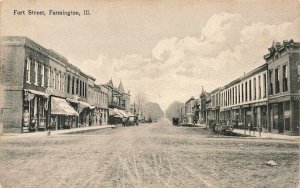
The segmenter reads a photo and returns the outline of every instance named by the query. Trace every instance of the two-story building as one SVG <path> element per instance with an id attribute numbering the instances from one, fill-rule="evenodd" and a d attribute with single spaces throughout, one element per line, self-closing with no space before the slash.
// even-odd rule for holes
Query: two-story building
<path id="1" fill-rule="evenodd" d="M 291 40 L 289 41 L 283 41 L 282 44 L 278 42 L 273 42 L 272 46 L 269 49 L 269 53 L 264 56 L 264 60 L 265 59 L 268 66 L 268 90 L 269 98 L 268 102 L 269 120 L 269 132 L 292 134 L 299 134 L 299 129 L 300 123 L 299 119 L 300 115 L 299 109 L 300 103 L 299 104 L 300 96 L 300 43 Z"/>

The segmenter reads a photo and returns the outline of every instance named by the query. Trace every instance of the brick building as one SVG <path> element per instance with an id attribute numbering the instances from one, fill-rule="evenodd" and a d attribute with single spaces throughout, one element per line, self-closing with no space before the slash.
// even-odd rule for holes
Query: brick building
<path id="1" fill-rule="evenodd" d="M 1 40 L 1 78 L 1 109 L 3 132 L 16 132 L 43 131 L 48 128 L 53 129 L 73 128 L 82 126 L 95 125 L 99 122 L 99 118 L 94 115 L 98 111 L 101 113 L 102 123 L 106 123 L 108 115 L 108 90 L 106 86 L 95 86 L 95 78 L 82 72 L 80 69 L 68 62 L 68 59 L 59 54 L 53 50 L 45 48 L 26 37 L 3 37 Z"/>
<path id="2" fill-rule="evenodd" d="M 269 53 L 264 56 L 265 61 L 268 65 L 268 84 L 269 98 L 268 102 L 269 118 L 270 125 L 268 128 L 270 132 L 292 134 L 299 134 L 299 130 L 300 122 L 299 120 L 300 114 L 299 108 L 300 104 L 299 102 L 300 98 L 300 43 L 291 40 L 289 41 L 283 41 L 282 44 L 278 42 L 273 42 L 272 46 L 269 49 Z"/>

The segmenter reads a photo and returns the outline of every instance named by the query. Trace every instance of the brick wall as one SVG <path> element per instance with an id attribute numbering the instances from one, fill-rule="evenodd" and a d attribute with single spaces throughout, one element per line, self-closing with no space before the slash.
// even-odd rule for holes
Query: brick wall
<path id="1" fill-rule="evenodd" d="M 2 76 L 1 83 L 3 91 L 2 115 L 3 127 L 3 132 L 21 132 L 22 118 L 23 94 L 23 82 L 25 67 L 24 68 L 25 56 L 24 46 L 2 46 L 2 63 L 1 74 Z"/>

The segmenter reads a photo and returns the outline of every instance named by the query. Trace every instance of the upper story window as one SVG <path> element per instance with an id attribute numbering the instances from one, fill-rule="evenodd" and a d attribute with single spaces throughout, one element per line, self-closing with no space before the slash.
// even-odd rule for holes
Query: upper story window
<path id="1" fill-rule="evenodd" d="M 283 92 L 288 91 L 288 78 L 287 65 L 284 65 L 283 68 Z"/>
<path id="2" fill-rule="evenodd" d="M 249 101 L 253 100 L 252 99 L 252 80 L 249 80 Z"/>
<path id="3" fill-rule="evenodd" d="M 50 81 L 51 77 L 50 79 L 51 75 L 51 69 L 49 66 L 48 70 L 47 79 L 47 86 L 50 87 L 51 85 L 50 86 Z"/>
<path id="4" fill-rule="evenodd" d="M 76 78 L 72 77 L 72 92 L 73 96 L 74 94 L 75 90 L 74 92 L 75 86 L 75 79 Z"/>
<path id="5" fill-rule="evenodd" d="M 67 93 L 70 93 L 70 85 L 71 79 L 69 74 L 67 77 Z"/>
<path id="6" fill-rule="evenodd" d="M 266 74 L 263 74 L 263 92 L 264 90 L 263 94 L 263 98 L 267 97 L 266 96 L 267 91 L 266 86 L 267 85 Z"/>
<path id="7" fill-rule="evenodd" d="M 242 94 L 241 100 L 243 104 L 244 101 L 244 84 L 242 84 L 241 87 L 241 96 Z"/>
<path id="8" fill-rule="evenodd" d="M 248 98 L 248 82 L 245 82 L 245 102 L 247 102 Z"/>
<path id="9" fill-rule="evenodd" d="M 256 86 L 257 88 L 256 82 L 256 78 L 254 78 L 253 81 L 253 91 L 254 89 L 253 94 L 253 100 L 256 100 L 256 93 L 257 91 Z"/>
<path id="10" fill-rule="evenodd" d="M 52 74 L 53 72 L 52 76 L 53 74 L 53 79 L 52 77 L 53 81 L 53 88 L 56 89 L 56 72 L 53 68 L 52 72 L 53 70 Z"/>
<path id="11" fill-rule="evenodd" d="M 35 81 L 34 82 L 35 85 L 38 85 L 38 64 L 35 60 L 34 74 Z"/>
<path id="12" fill-rule="evenodd" d="M 272 83 L 273 79 L 272 81 L 273 75 L 273 71 L 271 70 L 269 70 L 269 84 L 270 82 L 269 87 L 269 94 L 272 95 L 273 95 L 273 81 Z"/>
<path id="13" fill-rule="evenodd" d="M 45 86 L 45 82 L 44 71 L 44 65 L 41 65 L 41 86 L 44 87 Z"/>
<path id="14" fill-rule="evenodd" d="M 61 73 L 59 71 L 58 76 L 58 80 L 57 78 L 58 82 L 57 80 L 58 84 L 57 83 L 58 86 L 58 90 L 61 91 Z"/>
<path id="15" fill-rule="evenodd" d="M 258 76 L 258 99 L 262 98 L 261 97 L 261 76 Z"/>
<path id="16" fill-rule="evenodd" d="M 275 70 L 275 93 L 279 93 L 280 89 L 279 82 L 279 70 L 277 67 Z"/>
<path id="17" fill-rule="evenodd" d="M 27 58 L 26 67 L 26 73 L 27 77 L 26 82 L 29 83 L 30 83 L 30 76 L 31 72 L 30 74 L 30 68 L 31 62 L 29 58 Z"/>

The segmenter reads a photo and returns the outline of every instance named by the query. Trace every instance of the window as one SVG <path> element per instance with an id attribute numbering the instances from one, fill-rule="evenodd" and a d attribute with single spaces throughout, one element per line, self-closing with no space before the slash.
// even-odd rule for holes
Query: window
<path id="1" fill-rule="evenodd" d="M 62 78 L 62 85 L 61 83 L 62 87 L 61 85 L 62 89 L 62 92 L 65 93 L 65 86 L 64 88 L 65 82 L 65 75 L 63 73 L 61 80 Z"/>
<path id="2" fill-rule="evenodd" d="M 53 83 L 53 88 L 56 89 L 56 72 L 53 68 L 52 72 L 53 71 L 52 73 L 53 77 L 52 79 Z"/>
<path id="3" fill-rule="evenodd" d="M 266 90 L 266 81 L 267 83 L 266 78 L 266 74 L 263 74 L 263 92 L 264 90 L 263 96 L 265 99 L 267 91 Z"/>
<path id="4" fill-rule="evenodd" d="M 272 76 L 273 73 L 271 69 L 269 72 L 269 84 L 270 82 L 269 90 L 269 94 L 272 95 L 273 95 L 273 85 L 272 81 L 274 80 L 272 80 L 273 74 Z"/>
<path id="5" fill-rule="evenodd" d="M 72 92 L 73 96 L 74 94 L 75 90 L 74 92 L 75 86 L 75 79 L 76 78 L 72 77 Z"/>
<path id="6" fill-rule="evenodd" d="M 47 86 L 50 87 L 51 86 L 50 83 L 51 72 L 51 68 L 49 66 L 48 70 L 47 79 Z"/>
<path id="7" fill-rule="evenodd" d="M 240 95 L 241 97 L 240 89 L 240 85 L 238 85 L 238 103 L 240 103 Z"/>
<path id="8" fill-rule="evenodd" d="M 61 91 L 61 73 L 59 71 L 58 76 L 58 90 Z"/>
<path id="9" fill-rule="evenodd" d="M 26 73 L 27 77 L 26 82 L 29 83 L 30 83 L 30 67 L 31 63 L 30 59 L 27 58 L 26 67 Z"/>
<path id="10" fill-rule="evenodd" d="M 80 79 L 79 84 L 79 96 L 82 96 L 82 81 Z"/>
<path id="11" fill-rule="evenodd" d="M 79 93 L 79 81 L 80 80 L 76 79 L 76 95 L 80 94 Z"/>
<path id="12" fill-rule="evenodd" d="M 35 60 L 34 74 L 35 78 L 35 80 L 34 84 L 37 85 L 38 85 L 38 64 Z"/>
<path id="13" fill-rule="evenodd" d="M 83 96 L 87 97 L 87 84 L 85 84 L 85 94 L 84 92 L 85 95 Z"/>
<path id="14" fill-rule="evenodd" d="M 275 92 L 276 94 L 279 93 L 280 89 L 279 82 L 279 72 L 278 68 L 276 69 L 275 70 Z"/>
<path id="15" fill-rule="evenodd" d="M 258 76 L 258 99 L 262 98 L 261 97 L 261 76 Z"/>
<path id="16" fill-rule="evenodd" d="M 244 100 L 244 84 L 241 85 L 242 92 L 241 90 L 242 97 L 241 98 L 243 104 Z"/>
<path id="17" fill-rule="evenodd" d="M 256 78 L 254 78 L 253 81 L 253 91 L 254 89 L 253 94 L 253 100 L 256 100 L 256 91 L 257 93 L 256 84 Z"/>
<path id="18" fill-rule="evenodd" d="M 70 75 L 68 75 L 67 78 L 67 93 L 70 93 L 70 81 L 71 83 Z"/>
<path id="19" fill-rule="evenodd" d="M 43 88 L 45 84 L 44 73 L 44 65 L 41 65 L 41 85 Z"/>
<path id="20" fill-rule="evenodd" d="M 248 89 L 247 84 L 249 83 L 245 82 L 245 102 L 247 102 L 248 98 Z"/>
<path id="21" fill-rule="evenodd" d="M 284 65 L 283 68 L 283 92 L 289 91 L 288 90 L 288 79 L 287 74 L 288 76 L 287 69 L 287 65 Z"/>
<path id="22" fill-rule="evenodd" d="M 252 80 L 249 80 L 249 101 L 253 100 L 252 99 Z"/>

